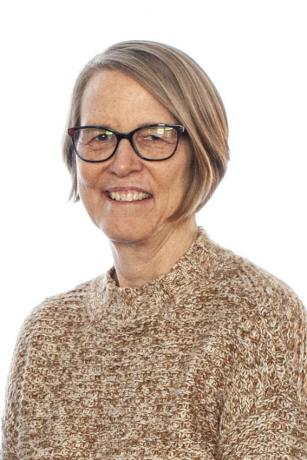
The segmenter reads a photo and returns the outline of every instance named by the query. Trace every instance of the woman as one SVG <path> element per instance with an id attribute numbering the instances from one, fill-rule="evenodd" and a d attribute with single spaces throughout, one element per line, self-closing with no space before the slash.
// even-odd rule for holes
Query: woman
<path id="1" fill-rule="evenodd" d="M 94 58 L 83 69 L 75 84 L 64 142 L 64 159 L 72 178 L 71 198 L 82 201 L 92 221 L 109 238 L 115 265 L 107 272 L 68 291 L 47 298 L 28 315 L 19 333 L 8 381 L 3 427 L 3 456 L 4 460 L 69 459 L 281 459 L 307 458 L 306 375 L 306 313 L 302 302 L 289 286 L 260 267 L 214 242 L 203 228 L 197 226 L 195 215 L 206 203 L 224 176 L 229 155 L 227 141 L 228 131 L 226 115 L 220 96 L 205 72 L 186 54 L 170 46 L 149 41 L 132 41 L 116 44 Z"/>

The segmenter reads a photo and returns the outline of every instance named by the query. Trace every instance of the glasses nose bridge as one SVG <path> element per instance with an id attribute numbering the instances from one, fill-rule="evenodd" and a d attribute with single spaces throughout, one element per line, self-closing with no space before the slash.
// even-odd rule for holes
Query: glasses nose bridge
<path id="1" fill-rule="evenodd" d="M 135 131 L 134 129 L 133 131 L 129 132 L 117 132 L 115 133 L 117 138 L 117 142 L 116 151 L 118 148 L 119 144 L 122 139 L 126 139 L 129 141 L 132 148 L 135 153 L 135 149 L 132 140 L 133 135 Z"/>

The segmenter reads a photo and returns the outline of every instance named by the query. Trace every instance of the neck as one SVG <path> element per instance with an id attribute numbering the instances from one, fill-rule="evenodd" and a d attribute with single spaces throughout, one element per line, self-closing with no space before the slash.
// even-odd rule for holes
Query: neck
<path id="1" fill-rule="evenodd" d="M 121 287 L 139 287 L 153 280 L 163 274 L 168 272 L 182 255 L 186 252 L 196 238 L 198 231 L 195 216 L 192 217 L 179 224 L 174 225 L 155 233 L 154 237 L 131 244 L 120 244 L 115 242 L 111 242 L 111 246 L 116 274 L 117 284 Z"/>

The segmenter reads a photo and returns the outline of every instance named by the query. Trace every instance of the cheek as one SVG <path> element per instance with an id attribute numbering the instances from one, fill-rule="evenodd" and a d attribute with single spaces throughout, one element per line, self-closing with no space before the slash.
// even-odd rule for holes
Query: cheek
<path id="1" fill-rule="evenodd" d="M 184 169 L 180 168 L 176 168 L 175 170 L 168 174 L 164 178 L 164 188 L 161 187 L 161 191 L 164 196 L 163 205 L 169 212 L 170 208 L 172 212 L 180 205 L 186 194 L 188 189 L 189 180 L 189 176 L 188 172 Z"/>
<path id="2" fill-rule="evenodd" d="M 184 162 L 179 165 L 178 166 L 175 173 L 174 173 L 172 181 L 176 188 L 177 194 L 181 196 L 186 193 L 188 186 L 190 182 L 190 160 L 189 162 L 187 157 Z"/>
<path id="3" fill-rule="evenodd" d="M 98 175 L 97 174 L 96 175 L 93 167 L 92 169 L 90 164 L 86 164 L 83 162 L 82 164 L 78 163 L 77 166 L 77 180 L 78 188 L 84 192 L 91 189 L 95 189 L 97 185 L 97 179 Z"/>
<path id="4" fill-rule="evenodd" d="M 164 165 L 164 169 L 159 168 L 155 173 L 156 182 L 158 185 L 158 193 L 162 194 L 167 201 L 172 203 L 172 205 L 182 200 L 182 198 L 186 193 L 188 189 L 190 181 L 190 163 L 191 163 L 189 151 L 181 151 L 175 161 Z"/>
<path id="5" fill-rule="evenodd" d="M 78 193 L 83 204 L 92 218 L 100 207 L 100 203 L 102 199 L 102 195 L 100 191 L 98 177 L 99 179 L 99 174 L 95 173 L 95 172 L 91 166 L 93 165 L 81 164 L 77 169 L 77 185 Z"/>
<path id="6" fill-rule="evenodd" d="M 188 149 L 185 162 L 184 165 L 181 176 L 181 181 L 183 192 L 186 195 L 190 186 L 192 178 L 192 167 L 193 161 L 192 156 L 191 149 Z"/>

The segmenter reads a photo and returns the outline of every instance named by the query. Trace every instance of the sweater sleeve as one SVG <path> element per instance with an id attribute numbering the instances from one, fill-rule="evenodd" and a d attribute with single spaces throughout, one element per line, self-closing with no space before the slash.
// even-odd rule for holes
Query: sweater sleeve
<path id="1" fill-rule="evenodd" d="M 20 413 L 22 409 L 23 402 L 24 380 L 28 361 L 31 332 L 33 328 L 35 316 L 35 312 L 39 307 L 32 309 L 32 311 L 23 321 L 17 336 L 6 383 L 4 409 L 1 419 L 1 426 L 2 436 L 0 456 L 0 460 L 20 460 L 18 453 L 18 442 L 20 427 Z"/>
<path id="2" fill-rule="evenodd" d="M 250 460 L 307 459 L 307 379 L 306 372 L 307 360 L 306 311 L 300 299 L 292 292 L 281 295 L 277 306 L 267 299 L 258 309 L 256 313 L 236 326 L 233 372 L 227 383 L 227 393 L 225 397 L 223 410 L 220 420 L 219 445 L 219 459 L 224 460 Z"/>

